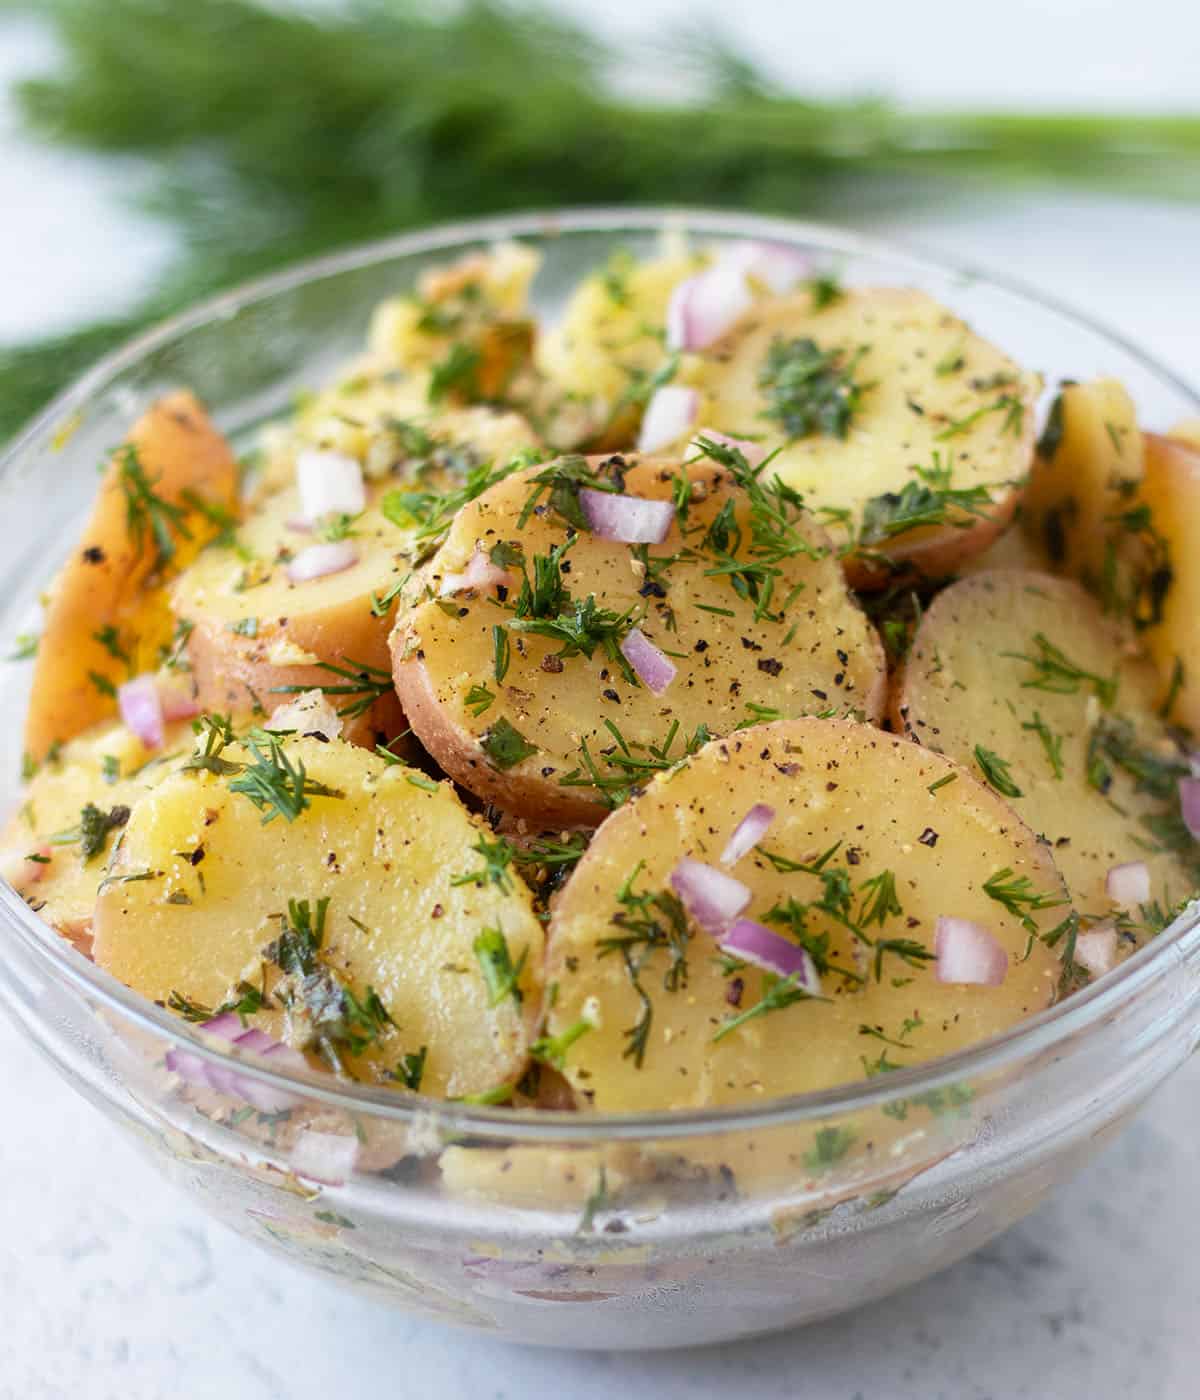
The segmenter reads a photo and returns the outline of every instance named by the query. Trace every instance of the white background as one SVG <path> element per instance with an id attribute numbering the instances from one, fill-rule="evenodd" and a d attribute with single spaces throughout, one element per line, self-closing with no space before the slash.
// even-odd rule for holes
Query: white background
<path id="1" fill-rule="evenodd" d="M 707 1351 L 643 1356 L 533 1352 L 411 1321 L 276 1263 L 209 1221 L 159 1181 L 149 1166 L 0 1019 L 0 1400 L 219 1397 L 223 1400 L 321 1400 L 352 1393 L 452 1400 L 608 1400 L 612 1395 L 827 1400 L 1189 1400 L 1200 1392 L 1200 1219 L 1193 1185 L 1200 1177 L 1200 1065 L 1183 1070 L 1124 1137 L 1037 1215 L 970 1260 L 902 1297 L 802 1333 Z M 669 17 L 735 16 L 743 45 L 778 77 L 824 95 L 879 92 L 931 104 L 1200 109 L 1200 16 L 1179 0 L 1140 0 L 1140 4 L 1018 0 L 991 7 L 939 0 L 900 5 L 891 0 L 740 0 L 736 7 L 692 0 L 606 0 L 603 24 L 642 41 Z M 868 225 L 985 265 L 1005 268 L 1085 307 L 1200 382 L 1200 209 L 1061 196 L 1050 192 L 992 195 Z M 104 174 L 90 160 L 43 152 L 20 140 L 11 108 L 0 98 L 0 340 L 51 328 L 125 303 L 170 257 L 169 238 L 121 209 L 141 178 L 135 164 Z M 0 20 L 0 82 L 47 61 L 51 48 L 33 27 Z M 595 0 L 560 0 L 559 9 L 595 21 Z"/>

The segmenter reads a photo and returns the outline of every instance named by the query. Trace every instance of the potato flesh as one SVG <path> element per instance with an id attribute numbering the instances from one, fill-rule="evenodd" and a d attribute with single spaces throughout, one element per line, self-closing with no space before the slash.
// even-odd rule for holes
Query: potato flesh
<path id="1" fill-rule="evenodd" d="M 245 795 L 231 792 L 227 777 L 182 772 L 171 775 L 134 807 L 108 884 L 96 902 L 95 960 L 133 989 L 158 1002 L 177 992 L 212 1008 L 241 979 L 260 982 L 264 947 L 277 937 L 289 899 L 331 899 L 321 959 L 362 999 L 372 986 L 396 1024 L 360 1056 L 345 1054 L 345 1068 L 358 1079 L 382 1080 L 404 1054 L 429 1046 L 422 1091 L 443 1096 L 483 1092 L 518 1077 L 525 1063 L 539 1002 L 544 937 L 527 893 L 518 882 L 506 894 L 494 885 L 453 884 L 454 877 L 482 867 L 481 857 L 471 850 L 481 831 L 445 783 L 430 791 L 409 781 L 411 771 L 339 742 L 291 739 L 284 750 L 293 761 L 303 761 L 310 777 L 344 793 L 342 799 L 317 796 L 291 824 L 279 818 L 267 824 Z M 502 929 L 514 962 L 527 949 L 520 1006 L 511 996 L 492 1008 L 472 943 L 487 926 Z M 282 1012 L 254 1016 L 254 1023 L 280 1034 Z M 154 879 L 122 882 L 121 876 L 153 871 Z M 245 757 L 238 749 L 226 749 L 226 758 Z"/>
<path id="2" fill-rule="evenodd" d="M 108 467 L 82 538 L 50 589 L 25 725 L 25 747 L 32 760 L 39 763 L 55 747 L 115 713 L 117 704 L 111 690 L 136 673 L 157 668 L 160 650 L 171 640 L 173 622 L 158 584 L 164 572 L 149 529 L 151 505 L 139 507 L 145 526 L 140 537 L 130 529 L 126 455 L 120 450 Z M 168 568 L 172 571 L 186 565 L 215 530 L 201 512 L 186 506 L 189 492 L 226 513 L 237 509 L 237 466 L 231 450 L 193 394 L 182 390 L 159 399 L 132 427 L 125 446 L 133 448 L 147 484 L 158 501 L 183 511 L 181 519 L 164 522 L 176 550 Z M 106 628 L 114 629 L 107 644 L 100 639 Z"/>
<path id="3" fill-rule="evenodd" d="M 822 557 L 793 556 L 783 562 L 774 595 L 781 603 L 793 588 L 803 587 L 781 621 L 754 620 L 754 604 L 736 595 L 727 577 L 706 577 L 714 561 L 707 555 L 673 565 L 666 574 L 666 599 L 643 598 L 631 548 L 584 532 L 566 556 L 571 570 L 564 577 L 576 601 L 594 594 L 599 604 L 619 614 L 632 607 L 645 616 L 638 626 L 657 648 L 672 654 L 679 672 L 662 695 L 629 683 L 603 650 L 562 659 L 560 672 L 548 672 L 547 660 L 562 647 L 557 640 L 512 632 L 510 665 L 502 683 L 495 682 L 493 627 L 511 617 L 491 598 L 468 593 L 422 603 L 400 620 L 393 642 L 398 688 L 409 718 L 422 742 L 460 783 L 504 808 L 554 823 L 596 823 L 605 813 L 594 789 L 562 784 L 581 765 L 583 741 L 606 778 L 620 775 L 603 757 L 616 743 L 608 720 L 638 753 L 664 741 L 673 723 L 679 728 L 669 758 L 682 757 L 685 743 L 701 723 L 720 734 L 755 716 L 750 703 L 790 716 L 833 709 L 879 716 L 884 669 L 878 636 L 848 594 L 823 532 L 804 516 L 798 527 Z M 501 483 L 461 511 L 442 550 L 430 566 L 430 586 L 463 569 L 480 541 L 488 550 L 499 541 L 520 541 L 528 561 L 565 542 L 569 529 L 554 511 L 532 515 L 522 531 L 516 523 L 530 490 L 528 473 Z M 705 498 L 690 507 L 688 540 L 696 541 L 729 499 L 746 530 L 745 496 L 717 464 L 699 461 L 687 469 Z M 503 718 L 539 751 L 502 773 L 490 762 L 482 744 Z M 628 495 L 669 500 L 679 467 L 647 459 L 627 471 Z M 676 554 L 685 543 L 677 521 L 662 544 L 649 549 L 652 560 Z M 480 714 L 473 714 L 466 697 L 480 684 L 496 696 Z M 432 704 L 413 703 L 418 684 L 430 694 Z"/>
<path id="4" fill-rule="evenodd" d="M 81 811 L 89 802 L 106 813 L 119 806 L 130 806 L 163 776 L 170 756 L 191 750 L 191 728 L 186 722 L 167 726 L 163 750 L 151 751 L 121 723 L 105 723 L 67 743 L 55 760 L 45 763 L 26 788 L 23 802 L 0 836 L 0 859 L 44 850 L 50 859 L 24 894 L 43 920 L 74 940 L 87 936 L 97 892 L 115 837 L 110 834 L 102 850 L 85 863 L 78 842 L 61 844 L 52 839 L 79 826 Z M 116 779 L 106 777 L 106 758 L 116 763 Z"/>
<path id="5" fill-rule="evenodd" d="M 1086 384 L 1063 385 L 1036 454 L 1021 512 L 1024 527 L 1043 549 L 1053 571 L 1075 577 L 1102 598 L 1108 590 L 1110 611 L 1130 591 L 1129 561 L 1120 557 L 1128 538 L 1115 519 L 1129 508 L 1144 471 L 1144 450 L 1133 403 L 1123 385 L 1107 378 Z"/>
<path id="6" fill-rule="evenodd" d="M 931 605 L 914 640 L 899 690 L 899 718 L 912 738 L 981 773 L 975 750 L 977 744 L 1010 763 L 1012 779 L 1023 795 L 1009 799 L 1025 821 L 1048 840 L 1078 909 L 1096 918 L 1113 912 L 1104 884 L 1108 869 L 1118 864 L 1145 860 L 1151 874 L 1152 896 L 1166 908 L 1194 890 L 1194 857 L 1146 849 L 1156 841 L 1141 819 L 1178 811 L 1173 783 L 1168 800 L 1137 792 L 1135 780 L 1113 764 L 1112 789 L 1105 795 L 1088 781 L 1089 741 L 1097 723 L 1108 716 L 1089 681 L 1065 682 L 1067 694 L 1032 687 L 1040 673 L 1020 656 L 1040 656 L 1035 638 L 1040 633 L 1077 667 L 1101 677 L 1118 677 L 1117 699 L 1110 716 L 1129 719 L 1141 745 L 1165 756 L 1177 754 L 1154 710 L 1156 679 L 1150 663 L 1130 651 L 1127 636 L 1077 584 L 1047 575 L 1000 572 L 980 575 L 947 588 Z M 1034 726 L 1038 718 L 1061 744 L 1062 779 L 1056 778 L 1043 740 Z"/>
<path id="7" fill-rule="evenodd" d="M 982 891 L 985 881 L 1007 866 L 1051 899 L 1066 895 L 1048 854 L 1001 800 L 942 758 L 865 725 L 809 719 L 772 724 L 708 746 L 679 770 L 661 779 L 603 826 L 555 905 L 550 930 L 546 977 L 558 990 L 548 1016 L 547 1033 L 558 1036 L 583 1016 L 599 1022 L 567 1054 L 565 1075 L 596 1110 L 635 1111 L 748 1102 L 856 1081 L 885 1049 L 891 1064 L 909 1065 L 967 1046 L 1050 1004 L 1061 968 L 1055 953 L 1028 934 L 1018 919 Z M 822 980 L 826 1001 L 806 1001 L 757 1017 L 714 1043 L 714 1033 L 763 996 L 763 973 L 746 966 L 737 1007 L 714 938 L 692 925 L 687 946 L 688 980 L 672 992 L 665 987 L 666 954 L 657 949 L 639 974 L 654 1009 L 642 1065 L 626 1052 L 643 1007 L 620 956 L 600 954 L 601 940 L 620 934 L 618 891 L 637 869 L 636 891 L 664 890 L 678 861 L 686 856 L 715 865 L 734 828 L 752 805 L 763 801 L 777 813 L 761 847 L 795 861 L 811 861 L 838 842 L 860 906 L 862 882 L 890 869 L 903 913 L 870 930 L 871 936 L 910 938 L 929 950 L 939 914 L 972 919 L 985 924 L 1010 954 L 1008 977 L 1000 987 L 946 985 L 937 982 L 931 962 L 911 967 L 894 955 L 885 956 L 882 981 L 853 951 L 853 935 L 817 913 L 810 931 L 830 933 L 830 959 L 869 978 L 861 991 L 829 971 Z M 758 850 L 742 858 L 730 872 L 753 891 L 746 917 L 761 921 L 777 901 L 819 899 L 821 884 L 811 875 L 778 873 Z M 1033 914 L 1039 932 L 1051 929 L 1065 912 L 1061 907 Z M 859 1032 L 861 1026 L 874 1027 L 903 1048 Z M 930 786 L 951 775 L 955 780 L 931 792 Z"/>
<path id="8" fill-rule="evenodd" d="M 751 312 L 687 374 L 703 393 L 699 425 L 735 436 L 757 439 L 770 450 L 782 448 L 771 467 L 817 511 L 848 512 L 856 532 L 868 501 L 919 483 L 914 468 L 950 467 L 952 489 L 987 488 L 996 527 L 960 529 L 950 524 L 926 526 L 873 542 L 870 548 L 895 560 L 910 560 L 929 574 L 947 571 L 986 544 L 1011 513 L 1017 488 L 1028 470 L 1034 427 L 1032 409 L 1038 382 L 924 293 L 894 289 L 848 289 L 832 304 L 817 310 L 810 290 L 765 303 Z M 770 403 L 758 379 L 774 340 L 812 339 L 820 350 L 859 357 L 852 378 L 865 390 L 844 439 L 819 434 L 789 441 L 779 423 L 765 415 Z M 855 582 L 871 583 L 871 570 L 860 564 Z M 956 525 L 971 524 L 964 512 L 950 512 Z M 830 525 L 840 541 L 845 530 Z"/>
<path id="9" fill-rule="evenodd" d="M 708 259 L 679 247 L 642 262 L 615 257 L 604 271 L 585 278 L 573 292 L 560 322 L 541 334 L 535 358 L 539 369 L 560 389 L 585 401 L 596 403 L 602 418 L 613 414 L 622 398 L 640 376 L 648 376 L 660 368 L 666 357 L 661 336 L 653 333 L 665 327 L 668 302 L 676 285 L 701 270 Z M 623 427 L 627 437 L 635 420 L 631 415 Z"/>
<path id="10" fill-rule="evenodd" d="M 1196 447 L 1147 433 L 1144 477 L 1138 501 L 1149 506 L 1155 529 L 1167 540 L 1172 578 L 1163 598 L 1161 621 L 1145 630 L 1143 637 L 1159 668 L 1160 704 L 1170 707 L 1170 719 L 1200 734 L 1200 438 Z"/>

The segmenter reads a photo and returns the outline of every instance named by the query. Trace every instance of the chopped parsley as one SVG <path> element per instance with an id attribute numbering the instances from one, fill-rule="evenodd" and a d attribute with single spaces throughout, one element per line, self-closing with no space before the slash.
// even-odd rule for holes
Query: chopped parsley
<path id="1" fill-rule="evenodd" d="M 496 698 L 495 694 L 485 686 L 477 683 L 471 686 L 464 699 L 464 704 L 473 717 L 478 718 L 489 708 Z"/>
<path id="2" fill-rule="evenodd" d="M 501 716 L 480 739 L 480 745 L 492 764 L 501 771 L 507 771 L 539 751 L 536 745 L 529 743 L 507 718 Z"/>
<path id="3" fill-rule="evenodd" d="M 564 1067 L 567 1055 L 570 1049 L 581 1037 L 594 1028 L 593 1022 L 585 1017 L 581 1017 L 557 1036 L 542 1035 L 531 1046 L 530 1053 L 534 1059 L 561 1071 Z"/>
<path id="4" fill-rule="evenodd" d="M 30 659 L 36 655 L 40 638 L 37 633 L 21 633 L 14 638 L 14 648 L 7 659 L 14 662 Z"/>
<path id="5" fill-rule="evenodd" d="M 443 360 L 432 368 L 427 393 L 428 402 L 432 405 L 440 404 L 450 393 L 455 392 L 467 398 L 477 397 L 479 392 L 478 371 L 482 358 L 479 350 L 461 341 L 452 346 Z"/>
<path id="6" fill-rule="evenodd" d="M 89 863 L 104 850 L 109 833 L 125 826 L 130 818 L 130 808 L 126 805 L 115 805 L 106 812 L 89 801 L 81 810 L 78 825 L 51 837 L 51 844 L 58 845 L 78 844 L 83 863 Z"/>

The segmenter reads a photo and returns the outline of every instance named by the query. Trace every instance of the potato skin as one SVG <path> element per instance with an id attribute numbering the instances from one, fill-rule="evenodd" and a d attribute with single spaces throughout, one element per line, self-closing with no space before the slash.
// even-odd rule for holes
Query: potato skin
<path id="1" fill-rule="evenodd" d="M 950 467 L 952 489 L 986 487 L 991 503 L 978 518 L 953 510 L 947 523 L 916 528 L 854 548 L 843 561 L 851 586 L 872 590 L 909 577 L 943 578 L 989 545 L 1011 520 L 1030 464 L 1035 430 L 1033 408 L 1039 382 L 922 292 L 891 288 L 854 288 L 822 307 L 808 290 L 756 306 L 686 374 L 703 395 L 699 426 L 741 436 L 757 436 L 768 449 L 781 448 L 771 468 L 803 495 L 812 511 L 848 512 L 856 537 L 868 503 L 921 484 L 913 468 Z M 810 339 L 822 350 L 860 356 L 852 377 L 866 387 L 845 438 L 817 435 L 788 440 L 779 424 L 765 415 L 769 403 L 758 376 L 774 340 Z M 841 544 L 845 527 L 831 525 L 831 531 Z"/>
<path id="2" fill-rule="evenodd" d="M 53 748 L 116 712 L 116 701 L 95 684 L 93 674 L 117 686 L 129 677 L 132 668 L 95 638 L 103 626 L 115 627 L 135 672 L 157 667 L 159 647 L 169 641 L 173 624 L 156 584 L 162 581 L 156 551 L 148 539 L 140 541 L 130 533 L 122 467 L 124 452 L 119 450 L 107 469 L 80 543 L 52 585 L 34 671 L 25 729 L 25 750 L 36 764 Z M 185 494 L 193 493 L 223 512 L 234 513 L 237 507 L 237 467 L 233 453 L 195 395 L 181 389 L 154 403 L 130 430 L 126 445 L 133 448 L 156 497 L 185 511 L 179 526 L 172 527 L 177 552 L 171 568 L 187 563 L 214 531 L 201 513 L 186 506 Z"/>
<path id="3" fill-rule="evenodd" d="M 1061 969 L 1057 954 L 1036 939 L 1026 957 L 1027 930 L 981 886 L 1006 866 L 1051 900 L 1065 900 L 1065 890 L 1049 854 L 1007 804 L 953 763 L 904 740 L 854 722 L 802 719 L 768 724 L 710 744 L 604 823 L 553 907 L 546 976 L 559 990 L 546 1022 L 549 1035 L 560 1035 L 591 1008 L 595 1026 L 571 1047 L 563 1073 L 596 1110 L 640 1111 L 758 1101 L 857 1080 L 885 1046 L 859 1031 L 864 1024 L 902 1045 L 887 1048 L 892 1065 L 905 1066 L 961 1048 L 1047 1006 L 1054 997 Z M 822 884 L 812 875 L 778 870 L 761 852 L 809 863 L 840 842 L 826 866 L 845 873 L 858 911 L 865 882 L 890 869 L 902 913 L 868 929 L 871 938 L 908 938 L 928 950 L 937 915 L 952 914 L 985 923 L 1010 954 L 1008 976 L 1001 987 L 951 986 L 937 982 L 929 961 L 913 966 L 888 953 L 876 978 L 870 946 L 856 954 L 854 936 L 809 908 L 809 932 L 828 936 L 830 961 L 867 979 L 862 985 L 828 971 L 822 976 L 823 1001 L 807 1001 L 759 1016 L 714 1042 L 714 1034 L 763 995 L 762 975 L 750 966 L 726 976 L 714 938 L 690 924 L 686 950 L 687 974 L 670 990 L 665 943 L 645 954 L 637 978 L 653 1009 L 640 1066 L 629 1047 L 644 1006 L 619 953 L 603 951 L 603 940 L 629 932 L 631 924 L 614 923 L 627 880 L 638 894 L 668 889 L 671 872 L 683 856 L 715 865 L 737 823 L 756 801 L 775 808 L 775 819 L 760 845 L 729 870 L 753 892 L 747 916 L 761 922 L 775 903 L 818 900 Z M 1036 929 L 1048 933 L 1067 911 L 1061 906 L 1035 912 Z"/>
<path id="4" fill-rule="evenodd" d="M 346 1072 L 369 1082 L 385 1083 L 402 1055 L 429 1046 L 422 1092 L 445 1096 L 482 1092 L 520 1077 L 540 1012 L 544 937 L 528 892 L 518 879 L 505 892 L 493 884 L 453 881 L 484 863 L 472 847 L 487 830 L 462 807 L 449 784 L 436 783 L 346 743 L 294 737 L 283 741 L 286 757 L 341 796 L 314 796 L 296 819 L 267 822 L 244 794 L 231 791 L 229 776 L 176 770 L 135 804 L 105 887 L 95 903 L 95 961 L 142 995 L 165 1002 L 173 991 L 210 1007 L 220 1004 L 239 978 L 276 989 L 278 975 L 263 950 L 280 932 L 280 914 L 291 900 L 330 900 L 320 960 L 362 999 L 374 987 L 395 1024 L 359 1055 L 343 1051 Z M 503 930 L 514 963 L 525 950 L 521 1003 L 509 996 L 493 1008 L 472 943 L 488 926 Z M 289 1014 L 274 1005 L 251 1019 L 274 1035 L 286 1034 Z M 235 761 L 248 757 L 236 744 L 221 755 Z M 154 877 L 126 882 L 120 877 L 148 870 Z"/>
<path id="5" fill-rule="evenodd" d="M 1003 758 L 1021 795 L 1007 798 L 1022 817 L 1049 841 L 1078 909 L 1100 918 L 1112 908 L 1104 880 L 1112 865 L 1145 860 L 1151 873 L 1153 897 L 1167 909 L 1196 886 L 1197 861 L 1193 853 L 1146 849 L 1155 843 L 1145 821 L 1178 813 L 1174 780 L 1165 775 L 1166 797 L 1155 797 L 1113 762 L 1110 787 L 1101 792 L 1089 779 L 1093 738 L 1113 725 L 1128 726 L 1129 742 L 1186 772 L 1186 764 L 1155 711 L 1157 679 L 1124 626 L 1102 614 L 1096 601 L 1075 582 L 1045 574 L 998 570 L 963 579 L 938 595 L 926 612 L 893 690 L 892 715 L 896 730 L 981 774 L 976 745 Z M 1111 710 L 1104 706 L 1092 681 L 1051 678 L 1043 687 L 1037 669 L 1021 657 L 1039 655 L 1039 634 L 1060 651 L 1074 667 L 1115 682 L 1116 697 Z M 1062 777 L 1057 776 L 1036 723 L 1058 742 Z"/>
<path id="6" fill-rule="evenodd" d="M 392 636 L 393 672 L 402 707 L 418 738 L 452 778 L 507 812 L 547 826 L 597 825 L 608 809 L 596 788 L 562 782 L 582 763 L 582 742 L 593 756 L 615 744 L 607 719 L 634 745 L 662 744 L 672 723 L 678 727 L 671 758 L 682 757 L 685 744 L 702 723 L 712 733 L 727 732 L 747 719 L 750 702 L 788 713 L 840 708 L 878 719 L 886 698 L 886 676 L 879 637 L 848 594 L 825 534 L 803 514 L 796 526 L 820 557 L 794 556 L 782 562 L 776 598 L 803 584 L 783 622 L 754 619 L 754 604 L 736 595 L 727 578 L 708 575 L 713 561 L 701 548 L 666 571 L 663 596 L 643 593 L 644 573 L 628 547 L 584 532 L 575 537 L 564 577 L 577 604 L 593 593 L 599 604 L 619 614 L 633 606 L 654 645 L 673 654 L 679 673 L 661 696 L 629 684 L 602 650 L 557 661 L 558 642 L 510 631 L 511 657 L 502 684 L 495 681 L 493 627 L 511 614 L 470 592 L 420 602 L 402 615 Z M 478 544 L 519 541 L 528 560 L 566 542 L 569 528 L 550 510 L 532 515 L 523 530 L 516 525 L 537 468 L 500 483 L 461 511 L 445 545 L 428 567 L 425 581 L 435 592 L 442 577 L 462 571 Z M 651 549 L 652 562 L 696 544 L 727 501 L 735 508 L 746 536 L 746 497 L 725 468 L 709 460 L 689 464 L 621 457 L 627 494 L 669 501 L 679 471 L 688 472 L 696 496 L 689 509 L 686 543 L 677 521 L 665 541 Z M 503 718 L 539 751 L 505 770 L 490 761 L 486 746 L 491 729 Z M 465 702 L 475 684 L 490 686 L 496 697 L 477 715 Z M 608 458 L 588 459 L 597 471 Z"/>

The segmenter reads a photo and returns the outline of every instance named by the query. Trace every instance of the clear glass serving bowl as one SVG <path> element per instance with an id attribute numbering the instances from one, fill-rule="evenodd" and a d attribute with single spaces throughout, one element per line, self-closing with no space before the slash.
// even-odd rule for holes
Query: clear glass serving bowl
<path id="1" fill-rule="evenodd" d="M 230 1058 L 170 1013 L 128 992 L 48 930 L 7 886 L 0 886 L 0 995 L 17 1021 L 73 1085 L 138 1139 L 161 1167 L 218 1216 L 260 1244 L 414 1311 L 528 1342 L 571 1347 L 651 1348 L 707 1342 L 798 1325 L 865 1303 L 957 1261 L 1031 1210 L 1118 1129 L 1200 1040 L 1200 920 L 1194 910 L 1096 986 L 994 1039 L 948 1059 L 828 1092 L 715 1112 L 603 1118 L 438 1104 L 312 1074 L 284 1077 L 247 1062 L 226 1074 L 227 1094 L 195 1090 L 165 1065 L 174 1047 L 229 1066 Z M 150 332 L 106 359 L 58 399 L 0 458 L 0 511 L 8 522 L 0 651 L 26 626 L 38 592 L 71 544 L 95 488 L 97 465 L 149 401 L 177 384 L 195 388 L 230 434 L 243 435 L 357 351 L 373 304 L 411 285 L 422 268 L 505 237 L 530 242 L 545 258 L 534 289 L 538 312 L 551 318 L 578 277 L 619 247 L 648 253 L 666 227 L 685 228 L 704 241 L 759 236 L 794 244 L 850 282 L 916 285 L 934 294 L 1048 380 L 1111 373 L 1126 382 L 1146 423 L 1164 425 L 1200 409 L 1196 394 L 1145 355 L 1082 317 L 1008 283 L 821 226 L 699 211 L 616 210 L 521 216 L 435 229 L 308 264 L 218 298 Z M 24 668 L 8 666 L 0 679 L 0 758 L 9 802 L 17 800 Z"/>

